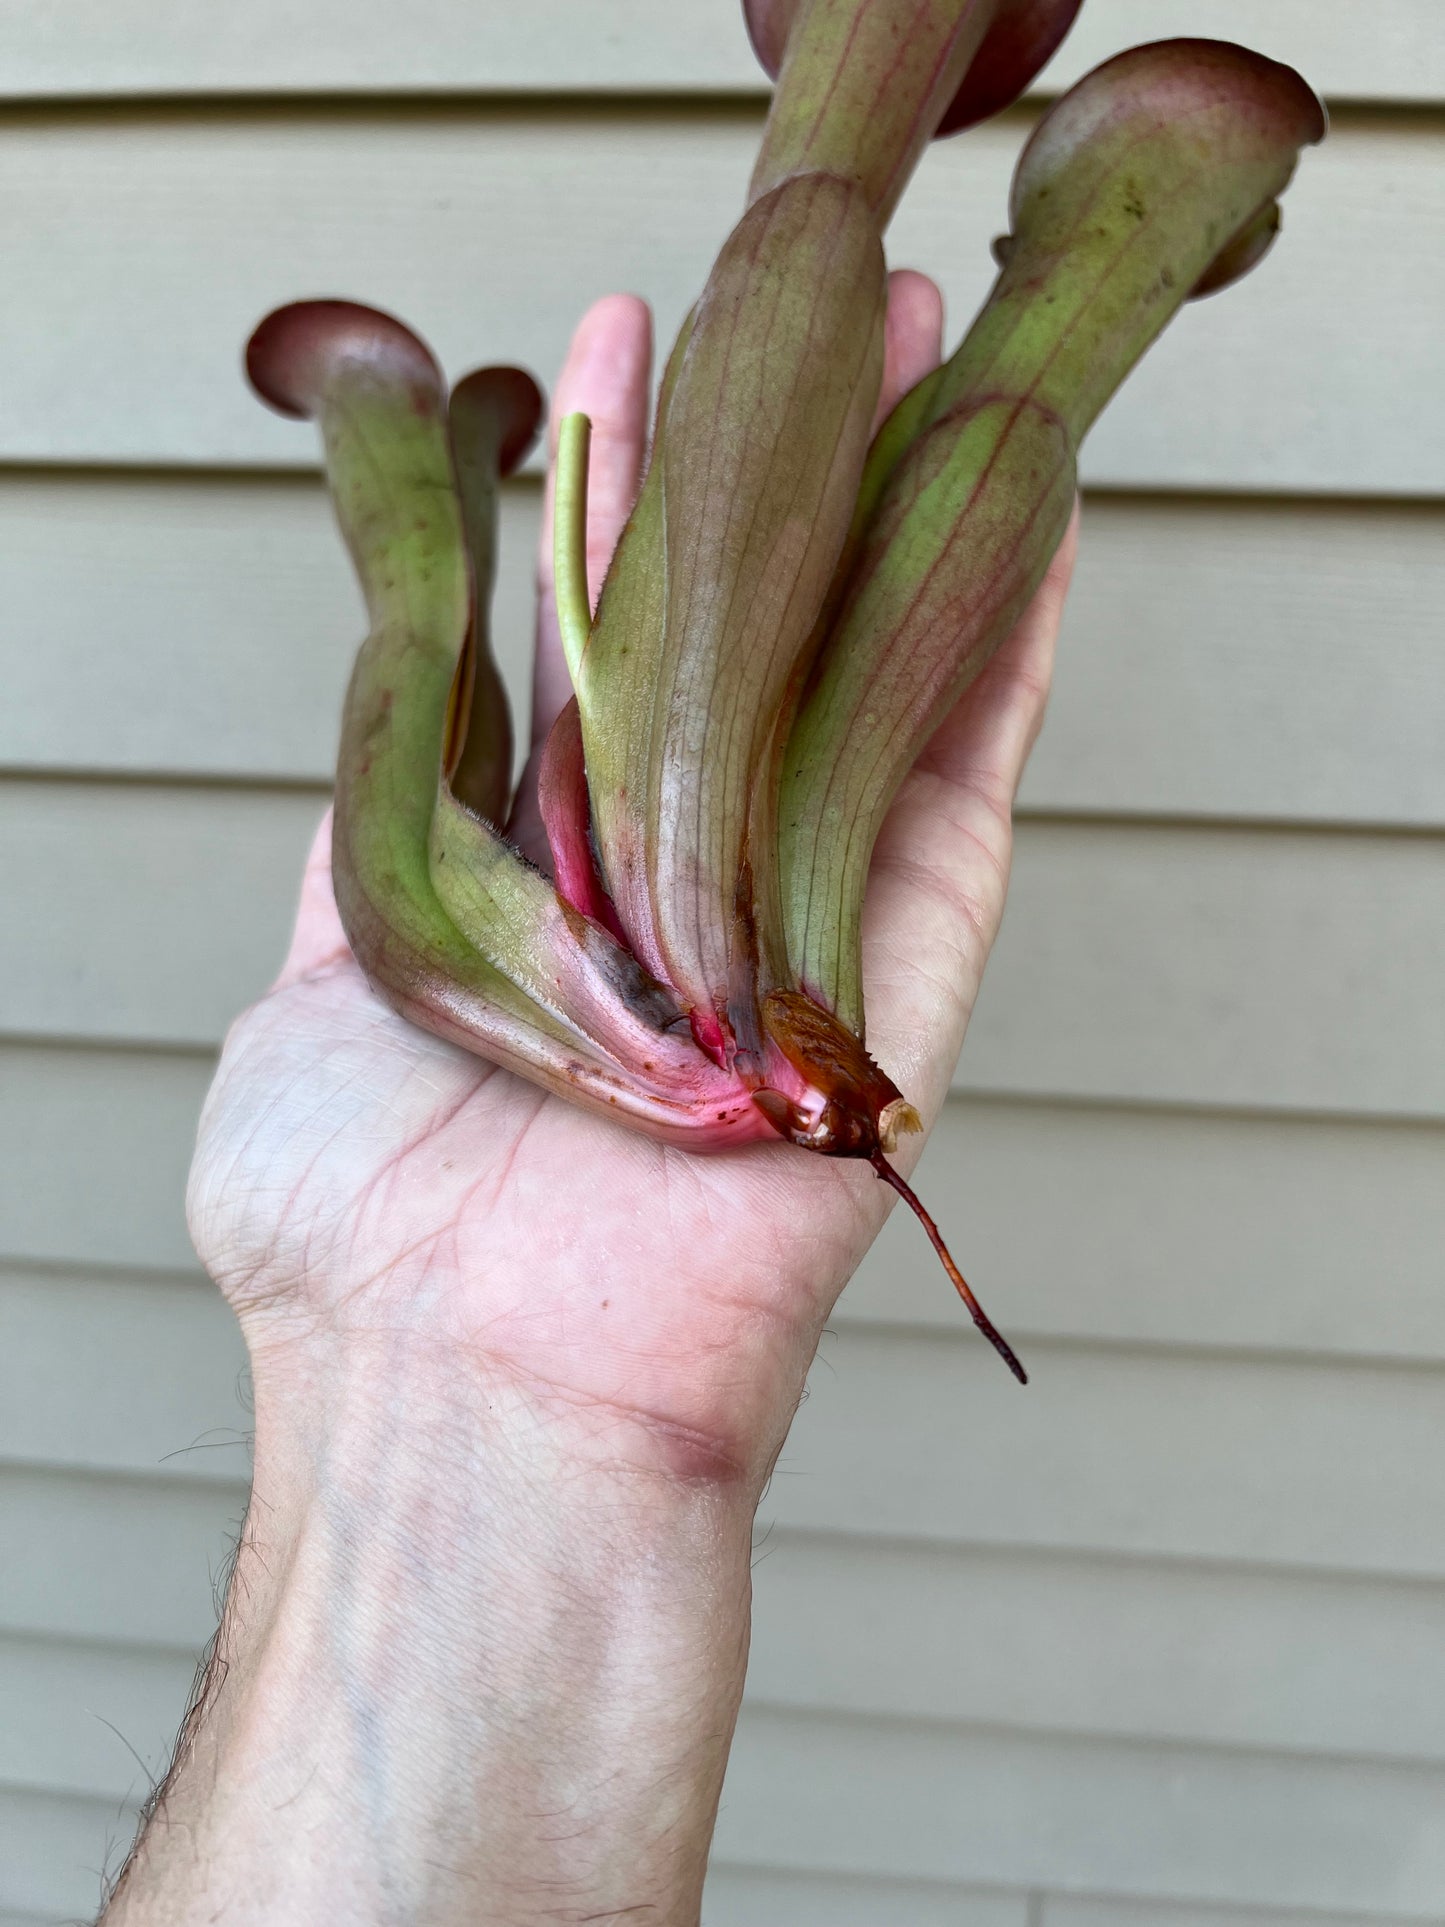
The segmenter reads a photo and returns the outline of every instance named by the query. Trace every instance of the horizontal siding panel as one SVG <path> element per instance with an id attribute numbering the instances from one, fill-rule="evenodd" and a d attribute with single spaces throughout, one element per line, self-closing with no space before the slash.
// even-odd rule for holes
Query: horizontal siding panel
<path id="1" fill-rule="evenodd" d="M 755 1568 L 754 1636 L 747 1690 L 758 1701 L 805 1710 L 966 1722 L 1022 1729 L 1445 1763 L 1445 1587 L 1273 1572 L 859 1541 L 779 1532 L 768 1537 Z M 1010 1469 L 1003 1465 L 989 1475 L 1007 1488 Z"/>
<path id="2" fill-rule="evenodd" d="M 1060 824 L 1022 824 L 1009 907 L 961 1064 L 963 1086 L 1002 1092 L 1438 1116 L 1445 1111 L 1445 1005 L 1435 992 L 1445 935 L 1445 840 Z"/>
<path id="3" fill-rule="evenodd" d="M 1227 1561 L 1438 1579 L 1445 1575 L 1445 1466 L 1438 1449 L 1443 1380 L 1436 1371 L 1053 1347 L 1036 1340 L 1024 1349 L 1032 1383 L 1022 1391 L 972 1330 L 953 1336 L 841 1330 L 825 1342 L 763 1509 L 764 1518 L 795 1529 Z"/>
<path id="4" fill-rule="evenodd" d="M 12 911 L 0 938 L 0 1031 L 215 1046 L 238 1010 L 262 993 L 281 963 L 306 850 L 324 806 L 316 797 L 281 793 L 18 783 L 0 786 L 0 854 L 8 876 Z"/>
<path id="5" fill-rule="evenodd" d="M 956 1720 L 1026 1729 L 1445 1763 L 1445 1592 L 1436 1584 L 1003 1549 L 901 1543 L 778 1531 L 767 1533 L 757 1566 L 750 1699 L 807 1710 Z M 197 1649 L 215 1627 L 214 1588 L 240 1513 L 237 1487 L 202 1498 L 178 1485 L 36 1473 L 10 1465 L 0 1472 L 0 1515 L 9 1545 L 26 1549 L 0 1586 L 0 1629 L 8 1633 L 11 1674 L 26 1675 L 24 1634 L 79 1640 L 75 1694 L 95 1675 L 94 1641 Z M 48 1784 L 109 1793 L 114 1782 L 40 1776 Z M 136 1549 L 115 1554 L 129 1520 L 140 1522 Z M 162 1732 L 174 1728 L 173 1693 L 162 1705 Z M 56 1645 L 46 1665 L 57 1667 L 72 1647 Z M 890 1521 L 875 1511 L 863 1522 L 886 1532 Z M 1010 1470 L 993 1474 L 1007 1499 Z M 124 1734 L 150 1759 L 132 1726 Z M 790 1448 L 783 1476 L 798 1471 Z M 106 1666 L 130 1663 L 113 1652 Z"/>
<path id="6" fill-rule="evenodd" d="M 0 1045 L 0 1156 L 13 1183 L 8 1190 L 0 1232 L 5 1256 L 193 1269 L 197 1262 L 184 1223 L 184 1196 L 197 1119 L 213 1071 L 210 1056 Z"/>
<path id="7" fill-rule="evenodd" d="M 999 1319 L 1015 1334 L 1445 1360 L 1445 1303 L 1437 1286 L 1445 1213 L 1439 1180 L 1445 1137 L 1439 1129 L 955 1099 L 944 1112 L 917 1179 Z M 189 1270 L 195 1266 L 181 1207 L 194 1123 L 210 1073 L 208 1059 L 9 1045 L 0 1048 L 0 1144 L 14 1184 L 0 1232 L 0 1255 L 51 1262 Z M 959 1329 L 960 1309 L 913 1222 L 897 1212 L 840 1305 L 844 1320 Z"/>
<path id="8" fill-rule="evenodd" d="M 969 1881 L 1249 1906 L 1399 1914 L 1408 1920 L 1437 1922 L 1445 1880 L 1445 1771 L 1377 1763 L 1313 1760 L 1001 1733 L 915 1723 L 820 1718 L 745 1708 L 718 1822 L 717 1850 L 725 1859 L 804 1869 L 822 1866 L 869 1876 Z"/>
<path id="9" fill-rule="evenodd" d="M 1445 603 L 1445 534 L 1437 511 L 1400 507 L 1101 496 L 1092 497 L 1049 721 L 1024 788 L 1026 808 L 1445 826 L 1445 708 L 1433 698 L 1439 674 L 1438 608 Z M 9 695 L 0 726 L 0 765 L 329 781 L 343 690 L 364 620 L 323 493 L 311 480 L 36 476 L 0 474 L 0 599 L 11 615 L 0 644 L 0 676 Z M 525 716 L 538 491 L 526 483 L 503 495 L 502 570 L 493 631 L 521 714 Z"/>
<path id="10" fill-rule="evenodd" d="M 1445 1295 L 1439 1290 L 1440 1252 L 1445 1249 L 1445 1130 L 1417 1127 L 954 1099 L 944 1111 L 914 1179 L 994 1313 L 1014 1334 L 1445 1359 Z M 897 1210 L 840 1303 L 849 1320 L 959 1328 L 960 1308 L 910 1216 Z"/>
<path id="11" fill-rule="evenodd" d="M 0 1783 L 26 1782 L 39 1788 L 134 1805 L 144 1799 L 165 1770 L 195 1676 L 196 1658 L 188 1654 L 129 1651 L 120 1655 L 114 1648 L 0 1636 L 0 1702 L 7 1710 L 0 1728 Z"/>
<path id="12" fill-rule="evenodd" d="M 1132 1901 L 1119 1897 L 1045 1896 L 1036 1927 L 1398 1927 L 1399 1916 L 1291 1910 L 1281 1912 L 1271 1909 L 1267 1914 L 1243 1913 L 1235 1908 L 1180 1906 L 1162 1900 Z"/>
<path id="13" fill-rule="evenodd" d="M 931 1882 L 887 1881 L 729 1867 L 713 1862 L 707 1881 L 702 1912 L 703 1927 L 1034 1927 L 1026 1894 L 989 1894 Z"/>
<path id="14" fill-rule="evenodd" d="M 1360 1799 L 1350 1887 L 1330 1897 L 1373 1906 L 1421 1904 L 1427 1889 L 1410 1887 L 1411 1862 L 1436 1867 L 1445 1848 L 1438 1815 L 1427 1826 L 1423 1796 L 1445 1784 L 1440 1770 L 1403 1769 L 1378 1761 L 1312 1760 L 1194 1748 L 1139 1748 L 1054 1734 L 1043 1738 L 928 1721 L 834 1719 L 754 1706 L 745 1709 L 718 1832 L 725 1859 L 796 1858 L 807 1872 L 830 1866 L 871 1874 L 1095 1886 L 1120 1877 L 1112 1807 L 1122 1787 L 1137 1788 L 1153 1756 L 1162 1787 L 1145 1801 L 1134 1858 L 1123 1872 L 1129 1885 L 1217 1898 L 1318 1904 L 1324 1896 L 1319 1861 L 1340 1862 L 1318 1839 L 1348 1788 Z M 22 1770 L 47 1792 L 133 1803 L 148 1783 L 126 1741 L 154 1773 L 163 1768 L 193 1680 L 190 1656 L 0 1640 L 0 1683 L 12 1714 L 0 1743 L 0 1764 L 8 1775 Z M 959 1818 L 941 1832 L 939 1818 L 979 1772 L 1007 1781 L 1044 1746 L 1053 1764 L 1029 1804 L 1032 1816 L 1007 1812 L 997 1794 L 986 1800 L 991 1831 Z M 825 1752 L 831 1737 L 845 1758 L 876 1747 L 881 1772 L 852 1781 L 832 1829 L 822 1828 L 822 1791 L 812 1777 L 783 1780 L 777 1759 Z M 1266 1850 L 1267 1824 L 1316 1840 L 1314 1869 L 1275 1863 Z M 1232 1808 L 1242 1819 L 1247 1788 L 1267 1804 L 1240 1838 L 1238 1863 L 1215 1832 Z M 861 1798 L 871 1803 L 861 1835 L 840 1824 Z M 1378 1849 L 1407 1840 L 1412 1850 L 1404 1864 L 1390 1864 Z M 1101 1825 L 1099 1837 L 1085 1845 L 1077 1806 Z M 742 1810 L 752 1821 L 743 1850 L 731 1819 Z M 894 1859 L 898 1834 L 912 1835 L 912 1859 Z M 985 1901 L 1007 1921 L 1006 1896 Z M 914 1785 L 932 1788 L 917 1809 Z"/>
<path id="15" fill-rule="evenodd" d="M 735 0 L 632 0 L 603 9 L 570 0 L 532 0 L 525 9 L 469 6 L 464 0 L 411 0 L 404 36 L 381 0 L 317 0 L 297 11 L 282 0 L 249 0 L 216 13 L 196 0 L 52 0 L 43 8 L 16 9 L 0 26 L 0 94 L 12 97 L 261 92 L 529 91 L 734 93 L 760 90 L 764 79 L 747 46 Z M 1445 96 L 1445 66 L 1430 0 L 1379 0 L 1364 35 L 1342 0 L 1321 7 L 1310 0 L 1272 0 L 1267 12 L 1245 0 L 1092 0 L 1041 83 L 1046 89 L 1065 85 L 1094 62 L 1135 41 L 1182 33 L 1237 39 L 1304 67 L 1315 87 L 1345 98 L 1429 100 Z"/>
<path id="16" fill-rule="evenodd" d="M 100 1903 L 106 1869 L 115 1876 L 135 1831 L 135 1816 L 112 1800 L 79 1800 L 23 1788 L 0 1786 L 0 1906 L 45 1917 L 93 1915 Z"/>
<path id="17" fill-rule="evenodd" d="M 1438 1586 L 1000 1550 L 822 1538 L 779 1530 L 767 1534 L 758 1557 L 749 1699 L 804 1709 L 974 1720 L 1036 1729 L 1423 1760 L 1440 1759 L 1441 1596 Z M 240 1522 L 241 1489 L 55 1474 L 11 1466 L 0 1469 L 0 1538 L 25 1552 L 0 1570 L 0 1628 L 9 1633 L 198 1650 L 216 1625 L 214 1586 Z"/>
<path id="18" fill-rule="evenodd" d="M 1445 1469 L 1437 1449 L 1441 1390 L 1439 1371 L 1062 1346 L 1030 1339 L 1024 1351 L 1035 1384 L 1022 1393 L 969 1327 L 929 1334 L 845 1326 L 826 1342 L 768 1500 L 766 1516 L 789 1528 L 1081 1552 L 1110 1552 L 1435 1578 L 1445 1575 Z M 80 1411 L 98 1376 L 92 1340 L 78 1332 L 73 1373 L 54 1364 L 58 1333 L 24 1347 L 50 1374 L 51 1396 L 74 1412 L 76 1443 L 17 1398 L 0 1453 L 130 1476 L 163 1470 L 171 1479 L 221 1483 L 230 1497 L 246 1467 L 237 1445 L 236 1357 L 230 1334 L 186 1351 L 193 1389 L 181 1400 L 149 1356 L 145 1293 L 115 1287 L 112 1309 L 92 1312 L 92 1332 L 112 1334 L 110 1369 L 137 1405 L 85 1426 Z M 221 1449 L 193 1449 L 195 1418 L 219 1429 Z M 980 1475 L 974 1441 L 987 1437 L 998 1470 Z M 1342 1450 L 1339 1440 L 1367 1441 L 1369 1449 Z M 184 1405 L 179 1425 L 165 1415 Z"/>
<path id="19" fill-rule="evenodd" d="M 1445 1775 L 1378 1764 L 1311 1762 L 973 1732 L 901 1723 L 823 1720 L 745 1709 L 720 1816 L 717 1859 L 727 1867 L 803 1873 L 833 1868 L 836 1877 L 1021 1887 L 1040 1881 L 1078 1893 L 1169 1894 L 1205 1903 L 1391 1914 L 1409 1922 L 1434 1921 L 1445 1875 Z M 0 1903 L 44 1913 L 93 1909 L 105 1847 L 119 1860 L 130 1826 L 112 1803 L 0 1788 Z"/>
<path id="20" fill-rule="evenodd" d="M 1441 1759 L 1442 1600 L 1439 1585 L 999 1549 L 822 1537 L 776 1529 L 762 1538 L 755 1574 L 755 1634 L 748 1689 L 750 1700 L 814 1710 L 969 1720 L 1031 1729 L 1430 1761 Z M 23 1552 L 0 1570 L 0 1630 L 10 1634 L 198 1650 L 216 1626 L 215 1586 L 235 1537 L 245 1496 L 240 1488 L 51 1473 L 8 1465 L 0 1469 L 0 1539 Z"/>
<path id="21" fill-rule="evenodd" d="M 1378 822 L 1435 826 L 1445 821 L 1445 705 L 1440 700 L 1441 648 L 1436 609 L 1445 604 L 1445 528 L 1429 509 L 1100 497 L 1087 500 L 1079 562 L 1062 633 L 1055 692 L 1022 792 L 1022 806 L 1036 810 Z"/>
<path id="22" fill-rule="evenodd" d="M 13 461 L 313 464 L 313 432 L 270 416 L 243 391 L 236 356 L 256 318 L 277 302 L 315 291 L 358 296 L 407 314 L 455 370 L 480 359 L 527 360 L 552 377 L 582 302 L 613 287 L 636 287 L 655 302 L 664 334 L 675 329 L 740 205 L 758 124 L 756 114 L 448 109 L 424 113 L 51 115 L 21 111 L 0 132 L 7 185 L 0 236 L 10 268 L 3 317 L 11 377 L 0 400 L 0 457 Z M 1417 246 L 1445 210 L 1445 133 L 1426 122 L 1343 118 L 1290 192 L 1286 239 L 1261 276 L 1180 318 L 1090 441 L 1085 476 L 1110 485 L 1431 495 L 1445 486 L 1445 398 L 1434 375 L 1445 263 Z M 985 241 L 1002 223 L 1009 172 L 1026 124 L 1013 116 L 932 151 L 892 230 L 896 258 L 940 272 L 957 322 L 976 306 L 992 275 Z"/>
<path id="23" fill-rule="evenodd" d="M 1435 992 L 1445 936 L 1445 839 L 1034 822 L 1021 825 L 1010 909 L 962 1060 L 963 1087 L 1009 1094 L 1436 1116 L 1445 1111 L 1445 1007 Z M 13 1033 L 201 1046 L 218 1042 L 232 1016 L 261 992 L 280 964 L 305 851 L 322 806 L 310 795 L 20 781 L 0 784 L 0 841 L 13 911 L 0 936 L 0 1029 Z"/>
<path id="24" fill-rule="evenodd" d="M 117 1478 L 0 1464 L 0 1544 L 25 1551 L 0 1562 L 0 1629 L 13 1634 L 47 1634 L 84 1641 L 117 1641 L 197 1649 L 211 1636 L 217 1621 L 217 1583 L 225 1573 L 240 1528 L 247 1488 L 155 1477 Z"/>
<path id="25" fill-rule="evenodd" d="M 365 624 L 364 609 L 323 489 L 313 480 L 0 475 L 0 596 L 12 617 L 0 642 L 0 667 L 9 696 L 0 728 L 0 765 L 331 781 L 343 693 Z M 494 606 L 494 635 L 513 689 L 525 695 L 530 667 L 532 584 L 541 490 L 526 483 L 502 494 L 500 583 Z"/>
<path id="26" fill-rule="evenodd" d="M 1154 1120 L 1165 1145 L 1174 1133 L 1175 1167 L 1145 1150 L 1130 1162 L 1130 1135 L 1104 1116 L 1101 1148 L 1078 1115 L 1038 1119 L 954 1105 L 946 1115 L 921 1180 L 926 1196 L 947 1195 L 944 1224 L 996 1317 L 1024 1348 L 1058 1339 L 1216 1347 L 1441 1361 L 1445 1356 L 1437 1273 L 1442 1237 L 1438 1139 L 1388 1131 L 1313 1220 L 1308 1203 L 1328 1191 L 1335 1164 L 1311 1168 L 1307 1130 L 1294 1155 L 1250 1167 L 1251 1139 L 1288 1143 L 1288 1133 L 1242 1130 L 1235 1139 L 1219 1124 Z M 64 1273 L 9 1264 L 0 1269 L 0 1456 L 53 1465 L 163 1471 L 170 1477 L 245 1478 L 250 1420 L 244 1350 L 229 1310 L 204 1280 Z M 944 1341 L 968 1335 L 967 1322 L 913 1221 L 899 1212 L 842 1300 L 834 1322 L 861 1335 L 871 1328 L 932 1327 Z M 1304 1192 L 1247 1216 L 1257 1194 L 1302 1176 Z M 1073 1214 L 1071 1192 L 1114 1187 L 1104 1212 Z M 1167 1194 L 1194 1144 L 1196 1195 Z M 1233 1196 L 1218 1179 L 1242 1169 L 1254 1180 Z M 1359 1182 L 1369 1208 L 1360 1223 L 1353 1220 L 1351 1182 Z M 1139 1193 L 1155 1199 L 1147 1225 L 1137 1222 Z M 1149 1119 L 1129 1118 L 1135 1140 L 1148 1140 Z M 63 1218 L 70 1182 L 63 1174 L 54 1209 Z M 1388 1221 L 1396 1203 L 1409 1213 L 1403 1228 Z M 1048 1215 L 1029 1208 L 1040 1193 L 1052 1199 Z M 1302 1249 L 1289 1249 L 1298 1212 Z M 1372 1254 L 1367 1248 L 1377 1225 L 1384 1243 Z M 1109 1233 L 1116 1223 L 1125 1242 L 1116 1250 Z M 965 1148 L 977 1141 L 982 1165 Z"/>
<path id="27" fill-rule="evenodd" d="M 184 1282 L 98 1286 L 72 1278 L 0 1274 L 0 1457 L 78 1468 L 115 1465 L 180 1473 L 202 1463 L 211 1476 L 248 1477 L 251 1421 L 245 1351 L 234 1318 L 216 1291 Z"/>
<path id="28" fill-rule="evenodd" d="M 1 94 L 15 98 L 61 96 L 429 91 L 632 93 L 655 90 L 700 93 L 761 92 L 766 80 L 751 55 L 735 0 L 634 0 L 601 10 L 575 0 L 531 0 L 525 9 L 468 6 L 461 0 L 411 0 L 404 34 L 375 0 L 313 0 L 297 11 L 276 0 L 250 0 L 213 15 L 202 0 L 52 0 L 28 20 L 8 19 L 0 33 Z"/>

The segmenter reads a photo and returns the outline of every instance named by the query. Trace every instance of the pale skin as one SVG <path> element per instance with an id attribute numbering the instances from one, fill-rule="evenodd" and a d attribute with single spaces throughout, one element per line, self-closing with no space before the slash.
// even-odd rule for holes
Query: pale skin
<path id="1" fill-rule="evenodd" d="M 669 1149 L 577 1110 L 410 1027 L 373 997 L 347 947 L 331 894 L 325 824 L 306 872 L 291 950 L 275 986 L 233 1025 L 201 1125 L 189 1201 L 197 1250 L 241 1319 L 255 1378 L 255 1487 L 211 1668 L 165 1789 L 102 1920 L 110 1927 L 506 1924 L 698 1921 L 701 1885 L 749 1647 L 751 1521 L 830 1310 L 894 1201 L 865 1165 L 828 1161 L 779 1143 L 708 1157 Z M 1017 631 L 940 731 L 897 799 L 874 860 L 864 936 L 870 1048 L 928 1119 L 941 1104 L 1005 902 L 1013 796 L 1043 713 L 1075 538 L 1074 529 Z M 635 491 L 645 446 L 651 341 L 644 304 L 618 295 L 588 311 L 557 386 L 552 422 L 577 409 L 593 418 L 588 545 L 594 595 Z M 902 271 L 890 280 L 885 404 L 924 374 L 939 356 L 941 297 L 925 277 Z M 543 536 L 534 699 L 536 741 L 567 695 Z"/>

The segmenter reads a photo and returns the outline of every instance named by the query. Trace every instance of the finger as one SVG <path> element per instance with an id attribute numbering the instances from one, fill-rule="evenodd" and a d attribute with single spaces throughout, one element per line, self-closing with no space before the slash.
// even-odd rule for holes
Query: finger
<path id="1" fill-rule="evenodd" d="M 306 863 L 290 947 L 281 971 L 271 989 L 280 990 L 341 957 L 349 955 L 349 948 L 336 906 L 331 876 L 332 811 L 328 808 L 315 834 Z"/>
<path id="2" fill-rule="evenodd" d="M 929 1110 L 943 1098 L 987 957 L 1002 919 L 1011 850 L 1012 808 L 1027 757 L 1042 725 L 1062 611 L 1077 546 L 1078 509 L 1037 592 L 1007 641 L 941 727 L 903 787 L 878 839 L 865 900 L 863 941 L 870 1047 L 914 1101 Z"/>
<path id="3" fill-rule="evenodd" d="M 535 749 L 544 739 L 572 692 L 558 631 L 552 581 L 553 473 L 559 424 L 571 412 L 588 414 L 592 427 L 588 477 L 587 566 L 589 586 L 594 604 L 609 562 L 636 496 L 647 439 L 652 347 L 651 316 L 646 304 L 634 295 L 613 295 L 596 302 L 584 315 L 575 332 L 553 396 L 549 436 L 549 461 L 537 566 L 538 618 L 533 688 L 532 744 Z"/>
<path id="4" fill-rule="evenodd" d="M 941 357 L 944 313 L 942 292 L 930 278 L 916 271 L 901 269 L 889 273 L 884 345 L 884 372 L 873 426 L 875 431 L 903 395 L 937 366 Z"/>

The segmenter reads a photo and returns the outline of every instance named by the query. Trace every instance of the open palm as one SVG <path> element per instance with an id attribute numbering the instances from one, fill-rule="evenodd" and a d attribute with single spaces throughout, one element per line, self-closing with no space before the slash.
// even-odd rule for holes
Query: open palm
<path id="1" fill-rule="evenodd" d="M 864 1165 L 825 1160 L 780 1143 L 705 1155 L 670 1148 L 577 1109 L 409 1025 L 372 994 L 347 946 L 330 889 L 328 821 L 310 856 L 291 951 L 275 987 L 232 1026 L 201 1125 L 190 1193 L 191 1228 L 201 1257 L 237 1310 L 252 1348 L 312 1355 L 318 1346 L 420 1347 L 468 1362 L 482 1395 L 515 1397 L 598 1438 L 632 1418 L 675 1468 L 694 1473 L 747 1467 L 777 1449 L 828 1310 L 883 1222 L 893 1196 Z M 1004 904 L 1014 792 L 1042 715 L 1073 546 L 1073 532 L 1012 638 L 937 735 L 896 801 L 874 858 L 864 932 L 870 1051 L 928 1119 L 941 1103 Z M 644 452 L 650 372 L 650 320 L 639 300 L 612 296 L 584 317 L 558 385 L 552 419 L 581 409 L 593 418 L 588 548 L 594 595 L 634 495 Z M 924 277 L 901 272 L 890 281 L 884 409 L 939 356 L 941 298 Z M 551 596 L 544 529 L 532 737 L 539 743 L 568 693 Z"/>

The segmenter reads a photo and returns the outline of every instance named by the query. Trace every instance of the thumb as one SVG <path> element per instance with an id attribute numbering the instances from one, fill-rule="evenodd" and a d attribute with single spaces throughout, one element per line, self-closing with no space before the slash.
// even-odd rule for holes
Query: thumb
<path id="1" fill-rule="evenodd" d="M 337 909 L 331 876 L 332 810 L 328 807 L 314 836 L 303 875 L 298 906 L 287 956 L 272 991 L 282 989 L 351 954 Z"/>

